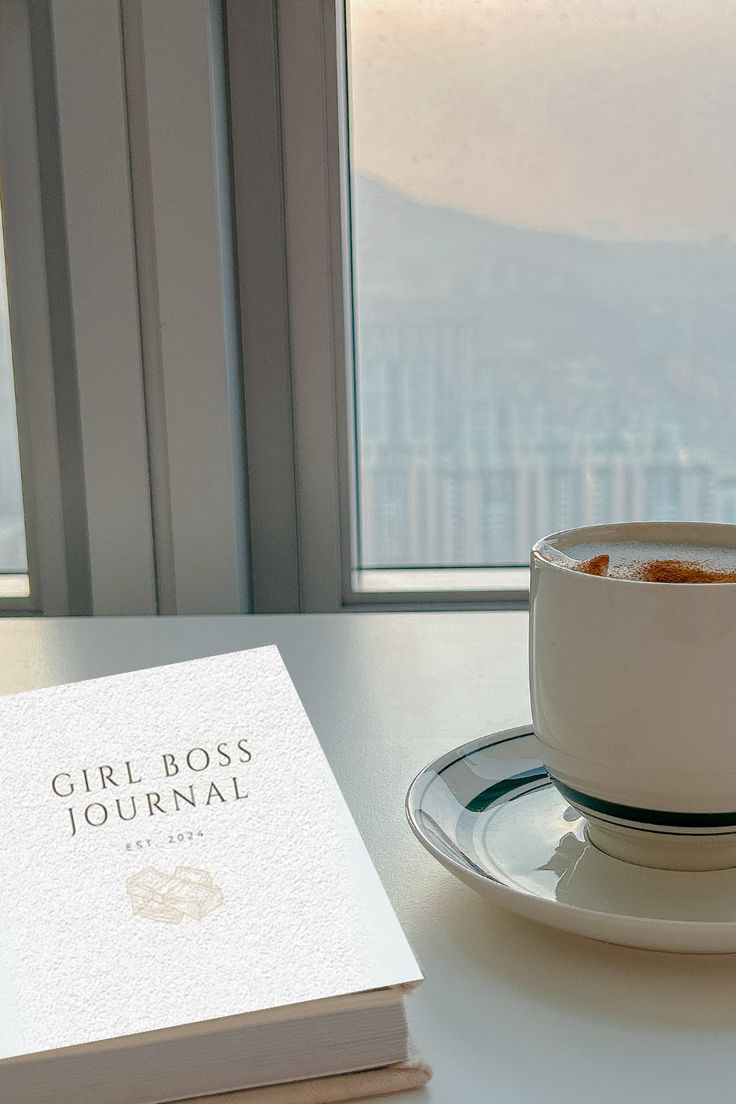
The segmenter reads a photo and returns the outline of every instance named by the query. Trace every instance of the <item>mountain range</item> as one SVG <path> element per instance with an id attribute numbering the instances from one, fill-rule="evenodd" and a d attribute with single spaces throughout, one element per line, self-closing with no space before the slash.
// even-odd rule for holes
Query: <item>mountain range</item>
<path id="1" fill-rule="evenodd" d="M 649 361 L 674 354 L 732 363 L 736 341 L 736 245 L 725 235 L 706 241 L 603 241 L 567 233 L 507 225 L 455 209 L 423 203 L 363 174 L 354 178 L 355 270 L 361 325 L 384 324 L 392 320 L 475 319 L 483 326 L 486 345 L 499 355 L 517 348 L 540 348 L 546 357 L 588 357 Z"/>

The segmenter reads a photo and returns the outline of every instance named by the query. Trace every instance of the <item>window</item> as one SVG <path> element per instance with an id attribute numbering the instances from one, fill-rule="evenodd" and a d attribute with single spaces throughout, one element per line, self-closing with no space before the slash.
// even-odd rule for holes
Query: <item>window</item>
<path id="1" fill-rule="evenodd" d="M 7 340 L 7 314 L 0 311 L 0 572 L 25 566 L 12 375 L 14 369 L 25 502 L 30 597 L 13 602 L 0 596 L 0 608 L 56 615 L 239 612 L 247 607 L 247 565 L 232 252 L 221 4 L 177 5 L 177 35 L 171 36 L 171 4 L 104 3 L 88 5 L 2 0 L 0 18 L 0 151 L 8 287 L 13 326 L 12 370 Z"/>
<path id="2" fill-rule="evenodd" d="M 0 33 L 0 159 L 14 347 L 9 346 L 5 284 L 0 292 L 0 576 L 31 581 L 31 597 L 0 605 L 52 613 L 254 612 L 327 611 L 362 604 L 524 601 L 529 545 L 544 531 L 607 519 L 688 517 L 736 522 L 736 465 L 732 426 L 736 402 L 736 208 L 733 201 L 736 7 L 712 0 L 313 0 L 235 0 L 183 6 L 174 41 L 168 4 L 50 5 L 4 0 Z M 25 503 L 20 488 L 13 372 L 16 378 Z"/>
<path id="3" fill-rule="evenodd" d="M 21 598 L 29 595 L 28 572 L 15 399 L 3 228 L 0 211 L 0 598 Z"/>
<path id="4" fill-rule="evenodd" d="M 736 86 L 736 11 L 718 0 L 582 4 L 554 0 L 346 0 L 355 383 L 355 564 L 364 590 L 399 585 L 404 570 L 411 588 L 454 589 L 473 567 L 504 568 L 495 578 L 517 583 L 532 541 L 551 530 L 612 520 L 673 519 L 736 522 L 736 309 L 736 148 L 732 139 Z M 451 569 L 440 586 L 430 568 Z"/>

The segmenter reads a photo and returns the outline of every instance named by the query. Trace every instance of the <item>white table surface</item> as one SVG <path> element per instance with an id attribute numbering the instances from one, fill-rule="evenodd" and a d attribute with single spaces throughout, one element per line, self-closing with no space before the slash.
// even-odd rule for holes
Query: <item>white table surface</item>
<path id="1" fill-rule="evenodd" d="M 680 956 L 618 948 L 548 930 L 490 906 L 433 861 L 412 836 L 402 813 L 404 792 L 416 771 L 444 750 L 498 728 L 521 723 L 529 719 L 526 662 L 526 614 L 469 612 L 134 619 L 3 620 L 0 626 L 0 691 L 6 693 L 269 643 L 278 644 L 427 978 L 407 1002 L 412 1032 L 435 1073 L 429 1091 L 401 1097 L 408 1104 L 567 1104 L 579 1098 L 602 1104 L 637 1104 L 654 1099 L 674 1104 L 700 1104 L 733 1099 L 735 1084 L 736 956 Z"/>

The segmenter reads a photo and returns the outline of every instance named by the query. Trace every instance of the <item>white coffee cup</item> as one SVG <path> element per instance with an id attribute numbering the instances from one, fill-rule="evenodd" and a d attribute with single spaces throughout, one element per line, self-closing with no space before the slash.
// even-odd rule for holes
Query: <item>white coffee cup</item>
<path id="1" fill-rule="evenodd" d="M 629 541 L 736 547 L 736 525 L 660 522 L 597 526 L 553 534 L 534 546 L 531 557 L 530 676 L 533 721 L 548 773 L 564 797 L 585 815 L 590 841 L 611 856 L 646 866 L 690 870 L 736 867 L 736 583 L 659 583 L 584 574 L 545 558 L 545 547 L 564 551 L 580 544 Z"/>

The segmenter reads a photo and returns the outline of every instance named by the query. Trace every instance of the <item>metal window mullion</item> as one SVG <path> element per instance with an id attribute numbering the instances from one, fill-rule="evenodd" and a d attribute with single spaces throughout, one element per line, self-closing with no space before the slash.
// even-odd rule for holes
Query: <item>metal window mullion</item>
<path id="1" fill-rule="evenodd" d="M 328 611 L 342 608 L 344 584 L 350 583 L 349 514 L 351 508 L 346 421 L 349 417 L 345 370 L 346 330 L 343 305 L 338 98 L 338 58 L 334 0 L 226 0 L 243 354 L 244 390 L 251 519 L 254 609 L 259 612 Z"/>
<path id="2" fill-rule="evenodd" d="M 145 410 L 137 297 L 137 281 L 131 200 L 120 12 L 117 0 L 51 0 L 61 156 L 86 503 L 93 613 L 155 613 L 157 609 Z"/>
<path id="3" fill-rule="evenodd" d="M 300 607 L 296 487 L 285 223 L 276 0 L 226 0 L 227 43 L 235 223 L 237 239 L 244 391 L 244 412 L 247 447 L 253 601 L 254 612 L 297 612 Z"/>
<path id="4" fill-rule="evenodd" d="M 239 355 L 230 210 L 229 152 L 227 148 L 224 61 L 220 5 L 194 0 L 124 0 L 123 9 L 135 215 L 140 275 L 139 291 L 148 413 L 149 452 L 155 478 L 152 491 L 157 543 L 162 553 L 158 563 L 162 613 L 242 613 L 249 607 L 246 504 Z"/>
<path id="5" fill-rule="evenodd" d="M 337 610 L 342 607 L 344 548 L 341 533 L 341 490 L 344 502 L 349 481 L 339 471 L 346 454 L 338 439 L 338 402 L 345 401 L 344 387 L 337 391 L 337 373 L 345 372 L 345 335 L 342 313 L 336 310 L 336 294 L 343 295 L 341 252 L 334 247 L 341 234 L 341 206 L 335 184 L 336 148 L 334 142 L 337 108 L 335 8 L 331 0 L 278 0 L 278 10 L 291 357 L 295 448 L 301 609 L 308 612 Z"/>

